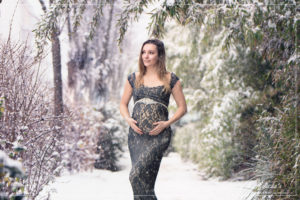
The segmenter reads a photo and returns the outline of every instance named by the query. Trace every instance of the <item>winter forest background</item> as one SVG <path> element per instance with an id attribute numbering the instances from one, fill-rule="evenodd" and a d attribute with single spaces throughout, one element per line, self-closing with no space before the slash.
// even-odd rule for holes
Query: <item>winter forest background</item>
<path id="1" fill-rule="evenodd" d="M 162 0 L 158 1 L 84 0 L 2 0 L 0 4 L 0 123 L 0 199 L 37 199 L 44 187 L 65 171 L 72 173 L 93 169 L 120 170 L 117 161 L 126 150 L 128 126 L 119 114 L 119 102 L 123 87 L 128 74 L 136 70 L 140 47 L 145 40 L 151 37 L 160 38 L 165 42 L 167 57 L 167 69 L 176 73 L 181 78 L 189 112 L 171 127 L 175 132 L 169 152 L 178 152 L 183 159 L 194 162 L 200 171 L 204 171 L 207 178 L 216 177 L 226 180 L 236 177 L 240 180 L 258 180 L 253 199 L 300 199 L 299 168 L 299 71 L 300 7 L 298 0 Z M 169 108 L 171 117 L 177 107 L 172 100 Z"/>

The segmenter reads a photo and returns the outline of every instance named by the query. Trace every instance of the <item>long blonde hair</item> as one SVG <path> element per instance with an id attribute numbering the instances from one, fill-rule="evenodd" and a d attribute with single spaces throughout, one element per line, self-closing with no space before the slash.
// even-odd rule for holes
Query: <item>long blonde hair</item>
<path id="1" fill-rule="evenodd" d="M 136 79 L 135 84 L 136 89 L 144 84 L 144 76 L 146 73 L 146 68 L 143 62 L 142 58 L 142 54 L 144 45 L 149 44 L 153 44 L 156 46 L 158 53 L 158 68 L 159 68 L 158 72 L 159 78 L 163 83 L 165 92 L 170 92 L 171 90 L 170 86 L 169 81 L 166 75 L 167 75 L 166 65 L 165 63 L 166 57 L 165 50 L 163 42 L 157 39 L 150 39 L 146 41 L 142 45 L 139 57 L 139 61 L 138 66 L 139 64 L 139 74 Z"/>

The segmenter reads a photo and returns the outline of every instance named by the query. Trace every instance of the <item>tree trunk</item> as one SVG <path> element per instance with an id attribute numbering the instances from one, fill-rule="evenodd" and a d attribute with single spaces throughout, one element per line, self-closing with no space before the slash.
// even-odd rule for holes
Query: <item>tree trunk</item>
<path id="1" fill-rule="evenodd" d="M 73 59 L 72 59 L 67 63 L 68 71 L 68 87 L 75 89 L 76 87 L 76 83 L 77 79 L 76 78 L 77 68 L 76 61 Z"/>
<path id="2" fill-rule="evenodd" d="M 100 62 L 103 63 L 106 58 L 107 60 L 108 54 L 108 48 L 110 37 L 111 28 L 113 16 L 114 6 L 114 1 L 112 1 L 109 14 L 108 24 L 104 38 L 104 43 L 103 45 L 104 51 L 101 57 Z"/>
<path id="3" fill-rule="evenodd" d="M 54 31 L 53 29 L 51 35 L 52 55 L 52 65 L 53 69 L 54 85 L 54 115 L 56 116 L 60 116 L 63 112 L 63 104 L 62 87 L 61 68 L 61 57 L 60 48 L 59 31 L 57 27 L 54 27 Z M 42 5 L 42 9 L 46 14 L 47 10 L 44 0 L 39 0 L 41 7 Z M 50 0 L 50 6 L 53 2 L 53 0 Z"/>
<path id="4" fill-rule="evenodd" d="M 56 30 L 53 31 L 51 35 L 52 51 L 52 58 L 54 81 L 54 115 L 56 116 L 60 116 L 63 112 L 63 105 L 62 86 L 61 67 L 61 61 L 60 46 L 59 35 L 56 28 Z"/>

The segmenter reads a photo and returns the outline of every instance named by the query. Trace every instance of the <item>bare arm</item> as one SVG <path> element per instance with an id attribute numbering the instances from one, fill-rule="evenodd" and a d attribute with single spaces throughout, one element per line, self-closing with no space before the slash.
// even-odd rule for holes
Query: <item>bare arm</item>
<path id="1" fill-rule="evenodd" d="M 173 116 L 167 122 L 167 126 L 169 126 L 173 123 L 180 119 L 187 111 L 187 107 L 186 102 L 182 89 L 181 82 L 178 80 L 172 90 L 172 94 L 174 98 L 177 105 L 177 109 Z"/>
<path id="2" fill-rule="evenodd" d="M 132 96 L 132 90 L 133 90 L 131 86 L 130 85 L 128 80 L 126 80 L 126 82 L 124 86 L 124 89 L 122 97 L 120 103 L 120 112 L 123 117 L 127 120 L 127 118 L 130 118 L 129 110 L 128 109 L 128 105 Z"/>
<path id="3" fill-rule="evenodd" d="M 124 117 L 127 122 L 131 127 L 134 131 L 140 134 L 142 134 L 142 132 L 140 128 L 138 128 L 136 124 L 137 122 L 132 118 L 130 116 L 128 108 L 128 105 L 132 96 L 133 89 L 132 88 L 128 80 L 126 80 L 126 82 L 124 86 L 124 89 L 122 97 L 120 103 L 120 114 Z"/>

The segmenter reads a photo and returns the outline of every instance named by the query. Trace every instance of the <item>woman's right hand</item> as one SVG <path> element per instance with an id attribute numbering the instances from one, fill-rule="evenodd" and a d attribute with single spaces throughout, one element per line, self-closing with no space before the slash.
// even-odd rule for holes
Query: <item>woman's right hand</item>
<path id="1" fill-rule="evenodd" d="M 136 132 L 141 135 L 142 134 L 143 134 L 142 130 L 136 125 L 137 123 L 137 121 L 130 117 L 129 117 L 127 118 L 126 119 L 126 120 L 130 127 Z"/>

